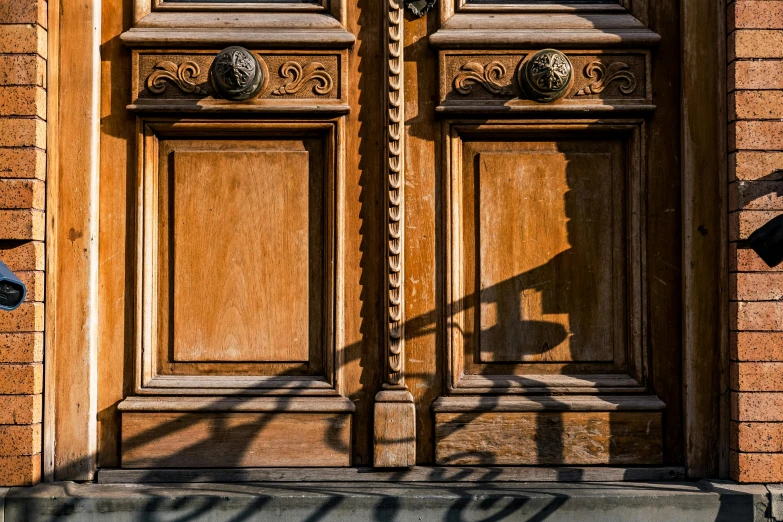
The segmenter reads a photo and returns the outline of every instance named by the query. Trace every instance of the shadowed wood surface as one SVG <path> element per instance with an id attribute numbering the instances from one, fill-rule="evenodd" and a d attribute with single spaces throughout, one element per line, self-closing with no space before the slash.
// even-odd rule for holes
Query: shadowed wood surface
<path id="1" fill-rule="evenodd" d="M 374 412 L 374 467 L 379 468 L 399 468 L 412 466 L 416 464 L 415 442 L 416 438 L 415 421 L 415 406 L 409 393 L 403 392 L 405 400 L 391 401 L 387 402 L 376 400 Z M 391 393 L 386 391 L 378 395 Z"/>
<path id="2" fill-rule="evenodd" d="M 241 413 L 148 413 L 123 413 L 122 418 L 122 466 L 127 468 L 174 467 L 208 468 L 212 467 L 305 466 L 347 466 L 350 461 L 350 414 L 292 413 L 271 412 L 263 414 Z"/>
<path id="3" fill-rule="evenodd" d="M 176 361 L 307 361 L 309 354 L 309 255 L 308 160 L 306 151 L 274 152 L 207 152 L 186 151 L 174 153 L 172 230 L 173 330 L 173 353 Z M 320 205 L 312 210 L 318 220 Z"/>
<path id="4" fill-rule="evenodd" d="M 645 345 L 641 308 L 644 297 L 638 281 L 641 261 L 640 189 L 644 174 L 638 161 L 640 122 L 567 123 L 490 121 L 475 126 L 469 119 L 451 123 L 449 175 L 446 190 L 448 272 L 446 300 L 451 381 L 454 393 L 487 393 L 482 387 L 505 393 L 526 393 L 519 388 L 554 389 L 563 384 L 563 393 L 581 393 L 555 375 L 574 376 L 617 373 L 631 379 L 615 385 L 644 387 L 642 364 Z"/>
<path id="5" fill-rule="evenodd" d="M 613 338 L 612 189 L 613 178 L 610 154 L 543 152 L 532 151 L 525 153 L 480 152 L 476 155 L 478 198 L 477 235 L 479 239 L 480 330 L 479 337 L 480 360 L 484 362 L 519 361 L 611 361 L 613 357 Z"/>
<path id="6" fill-rule="evenodd" d="M 661 414 L 642 412 L 571 412 L 553 413 L 503 412 L 499 413 L 436 413 L 436 463 L 441 464 L 462 465 L 621 464 L 661 464 Z"/>

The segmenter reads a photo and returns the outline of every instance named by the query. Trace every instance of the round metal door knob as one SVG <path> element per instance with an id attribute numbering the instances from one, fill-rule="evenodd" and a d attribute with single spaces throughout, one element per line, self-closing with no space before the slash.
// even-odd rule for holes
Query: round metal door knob
<path id="1" fill-rule="evenodd" d="M 268 76 L 262 63 L 255 55 L 245 48 L 240 46 L 231 46 L 221 51 L 214 60 L 210 70 L 211 81 L 216 91 L 224 98 L 236 101 L 246 100 L 255 96 L 261 91 L 265 84 Z"/>
<path id="2" fill-rule="evenodd" d="M 530 99 L 540 102 L 551 102 L 565 95 L 572 85 L 573 67 L 567 56 L 561 52 L 554 49 L 545 49 L 536 53 L 522 65 L 519 71 L 518 81 L 525 93 Z"/>

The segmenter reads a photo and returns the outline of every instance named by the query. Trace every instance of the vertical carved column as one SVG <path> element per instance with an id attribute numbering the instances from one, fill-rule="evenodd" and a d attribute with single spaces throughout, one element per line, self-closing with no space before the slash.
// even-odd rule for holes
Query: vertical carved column
<path id="1" fill-rule="evenodd" d="M 386 273 L 388 286 L 385 379 L 382 390 L 377 394 L 374 413 L 374 467 L 406 467 L 415 465 L 415 410 L 412 396 L 405 385 L 404 372 L 404 208 L 404 112 L 403 7 L 395 0 L 388 0 L 386 41 L 387 63 L 387 158 L 386 169 L 388 208 L 386 215 L 387 233 L 387 262 Z"/>

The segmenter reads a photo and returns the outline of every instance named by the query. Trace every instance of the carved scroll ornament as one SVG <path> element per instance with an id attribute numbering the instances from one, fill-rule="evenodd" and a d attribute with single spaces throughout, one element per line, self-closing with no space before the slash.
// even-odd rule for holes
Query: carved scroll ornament
<path id="1" fill-rule="evenodd" d="M 585 77 L 590 79 L 594 79 L 594 81 L 577 92 L 575 96 L 583 96 L 600 93 L 611 83 L 615 81 L 621 81 L 622 83 L 619 87 L 620 92 L 627 95 L 632 93 L 636 88 L 637 81 L 635 76 L 626 63 L 622 62 L 615 62 L 611 63 L 607 66 L 598 61 L 594 61 L 587 64 L 584 71 Z"/>
<path id="2" fill-rule="evenodd" d="M 184 62 L 178 66 L 174 63 L 170 61 L 162 61 L 154 66 L 154 70 L 148 77 L 146 81 L 147 88 L 151 93 L 160 94 L 164 92 L 167 86 L 167 81 L 172 83 L 185 93 L 189 93 L 199 94 L 203 92 L 201 88 L 195 84 L 194 80 L 200 75 L 201 71 L 199 65 L 192 61 L 188 61 Z"/>
<path id="3" fill-rule="evenodd" d="M 463 95 L 469 95 L 473 90 L 473 85 L 478 84 L 492 94 L 502 94 L 508 91 L 507 87 L 500 83 L 506 73 L 505 67 L 499 62 L 494 61 L 485 65 L 475 62 L 470 62 L 464 65 L 460 69 L 460 73 L 454 78 L 454 87 L 457 92 Z"/>
<path id="4" fill-rule="evenodd" d="M 313 92 L 319 95 L 325 95 L 331 92 L 334 84 L 332 78 L 327 71 L 324 65 L 319 62 L 312 62 L 308 63 L 303 66 L 294 61 L 290 61 L 283 64 L 280 69 L 280 76 L 287 80 L 282 86 L 272 92 L 276 95 L 295 94 L 305 87 L 308 82 L 314 81 Z"/>

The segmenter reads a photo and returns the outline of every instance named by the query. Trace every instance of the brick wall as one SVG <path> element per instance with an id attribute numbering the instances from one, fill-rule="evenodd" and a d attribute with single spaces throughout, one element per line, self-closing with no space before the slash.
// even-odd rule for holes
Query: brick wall
<path id="1" fill-rule="evenodd" d="M 0 311 L 0 486 L 32 484 L 40 480 L 41 468 L 43 365 L 44 337 L 44 270 L 45 266 L 44 237 L 45 226 L 46 114 L 47 2 L 41 0 L 1 0 L 0 5 L 0 257 L 26 284 L 28 291 L 25 303 L 13 312 Z"/>
<path id="2" fill-rule="evenodd" d="M 737 0 L 729 4 L 727 16 L 728 39 L 729 193 L 729 237 L 731 359 L 731 471 L 733 479 L 744 482 L 783 482 L 783 266 L 773 270 L 766 266 L 753 251 L 737 247 L 737 243 L 773 217 L 783 212 L 783 1 L 766 0 L 752 1 Z"/>

